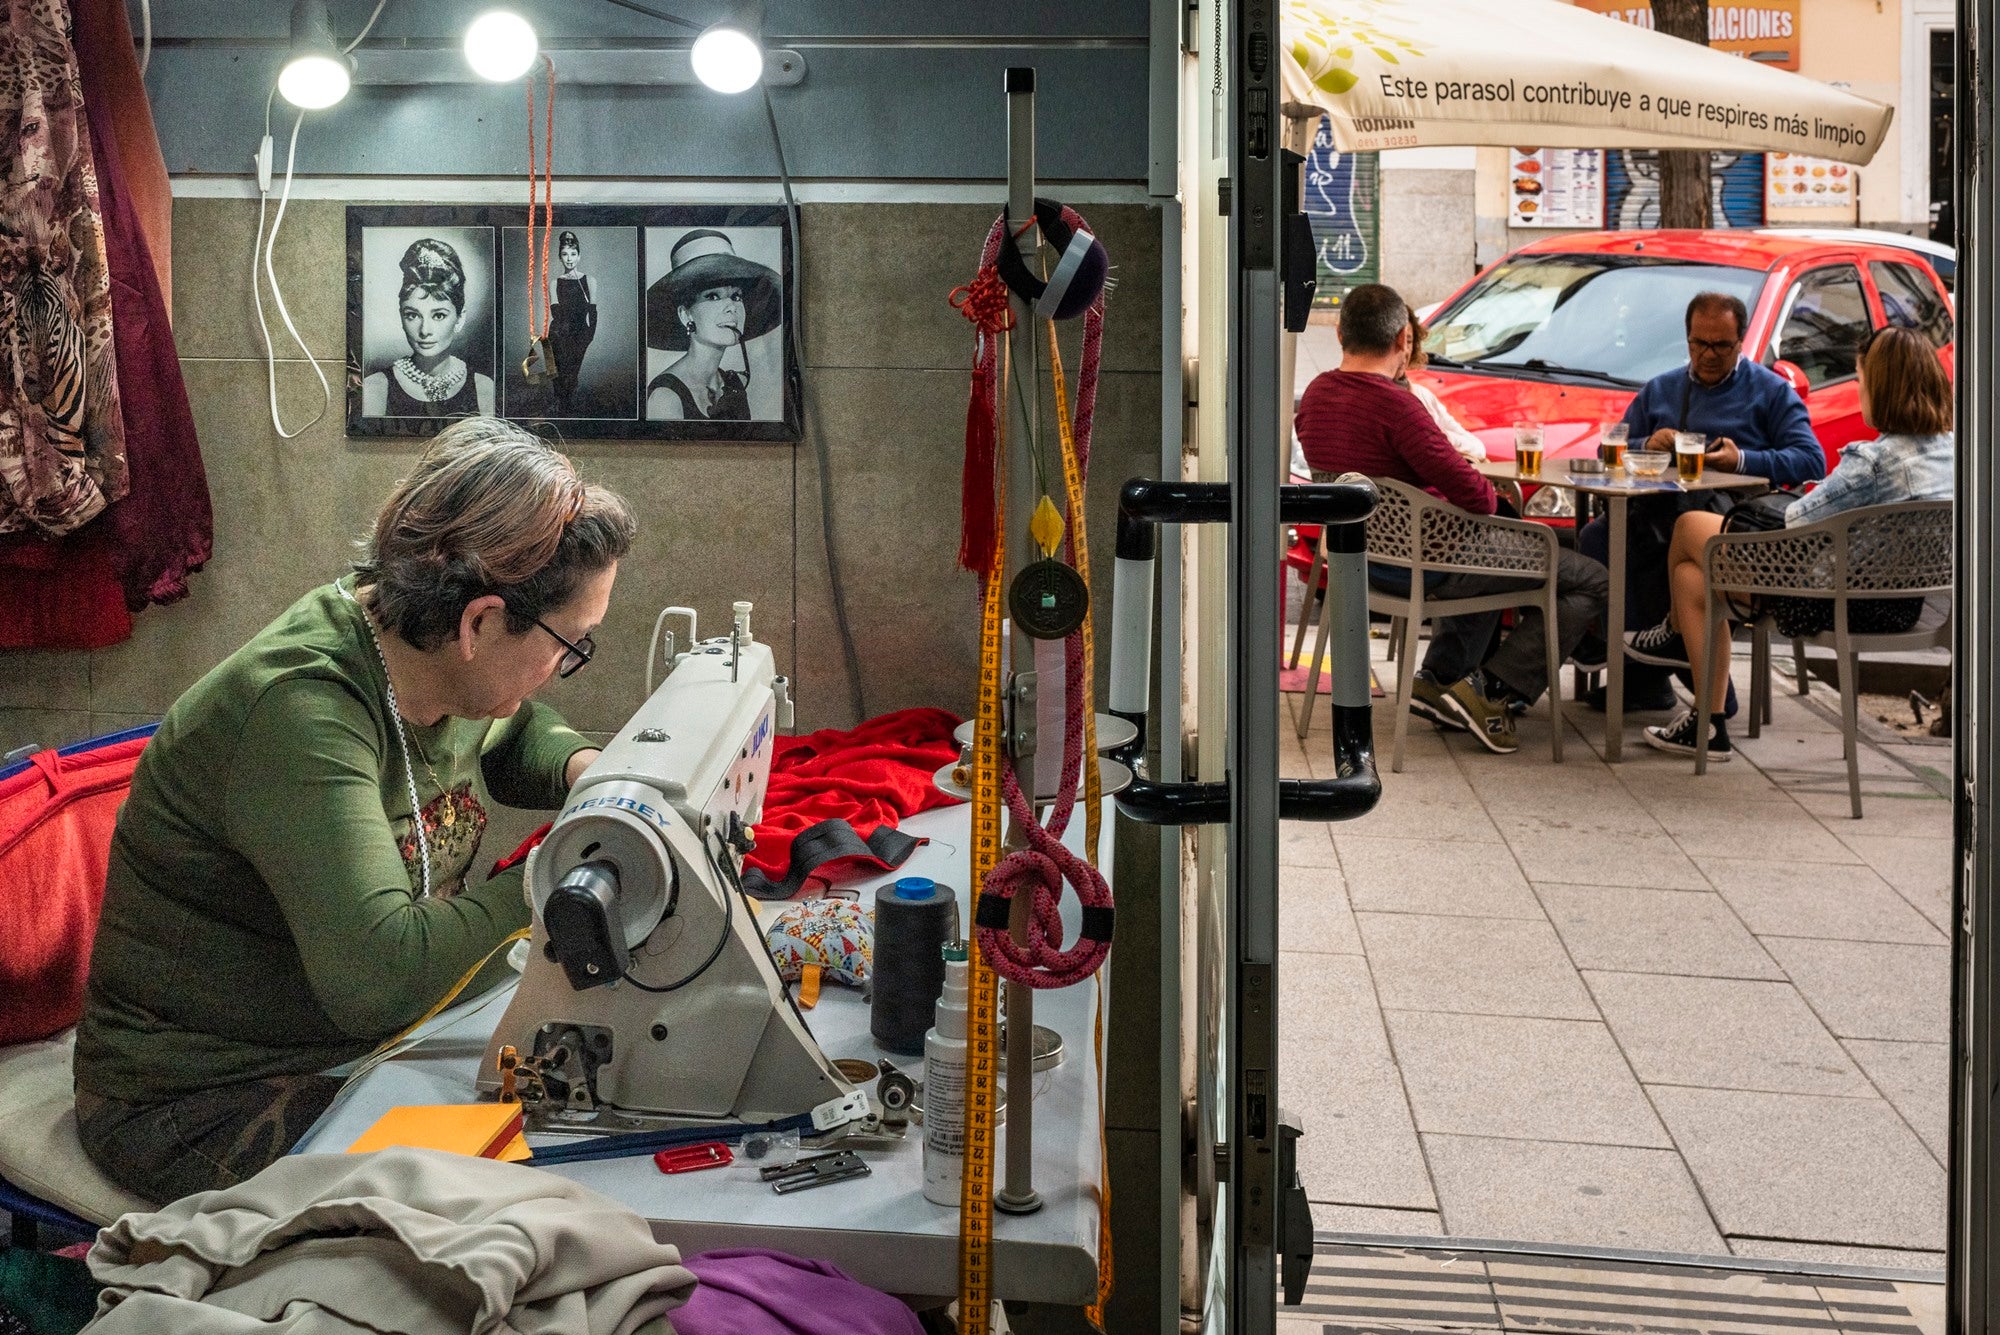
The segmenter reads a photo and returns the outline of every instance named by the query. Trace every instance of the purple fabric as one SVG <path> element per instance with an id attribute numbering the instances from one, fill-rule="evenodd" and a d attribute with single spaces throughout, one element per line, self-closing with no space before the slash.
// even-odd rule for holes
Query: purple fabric
<path id="1" fill-rule="evenodd" d="M 700 1281 L 689 1301 L 670 1315 L 676 1335 L 924 1335 L 916 1315 L 898 1300 L 856 1282 L 828 1263 L 762 1249 L 713 1250 L 681 1261 Z"/>
<path id="2" fill-rule="evenodd" d="M 111 285 L 113 328 L 130 483 L 126 497 L 110 507 L 98 522 L 108 526 L 114 539 L 114 560 L 130 610 L 177 600 L 188 594 L 186 575 L 206 564 L 212 550 L 212 519 L 209 492 L 172 330 L 154 265 L 116 151 L 112 99 L 119 91 L 108 87 L 102 60 L 93 57 L 110 35 L 91 30 L 96 17 L 87 5 L 78 7 L 76 45 L 97 177 Z"/>

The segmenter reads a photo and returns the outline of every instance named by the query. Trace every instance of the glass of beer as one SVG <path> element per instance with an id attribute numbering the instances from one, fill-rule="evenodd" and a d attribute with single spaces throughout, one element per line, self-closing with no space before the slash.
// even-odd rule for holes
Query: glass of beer
<path id="1" fill-rule="evenodd" d="M 1684 484 L 1700 481 L 1707 440 L 1705 434 L 1697 432 L 1678 431 L 1674 433 L 1676 463 L 1679 480 Z"/>
<path id="2" fill-rule="evenodd" d="M 1516 460 L 1520 476 L 1531 478 L 1540 476 L 1543 457 L 1544 438 L 1542 425 L 1537 423 L 1517 423 L 1514 429 Z"/>
<path id="3" fill-rule="evenodd" d="M 1606 425 L 1602 428 L 1599 451 L 1600 460 L 1607 470 L 1620 470 L 1624 468 L 1629 435 L 1629 426 L 1623 421 Z"/>

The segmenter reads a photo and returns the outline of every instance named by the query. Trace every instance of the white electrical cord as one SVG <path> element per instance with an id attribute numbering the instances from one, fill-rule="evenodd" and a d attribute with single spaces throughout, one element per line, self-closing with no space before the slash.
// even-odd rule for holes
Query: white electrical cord
<path id="1" fill-rule="evenodd" d="M 257 157 L 260 203 L 256 237 L 253 247 L 252 281 L 253 297 L 267 364 L 267 387 L 273 428 L 281 439 L 293 439 L 319 423 L 331 407 L 331 386 L 321 367 L 300 334 L 288 310 L 271 261 L 292 185 L 296 147 L 305 112 L 299 111 L 290 137 L 285 172 L 278 208 L 266 242 L 264 226 L 272 177 L 273 142 L 268 129 L 272 97 L 267 96 L 265 133 Z M 273 300 L 286 328 L 311 367 L 322 388 L 322 404 L 310 420 L 295 429 L 287 430 L 281 419 L 276 390 L 276 356 L 261 295 L 260 266 L 272 289 Z"/>
<path id="2" fill-rule="evenodd" d="M 377 4 L 355 39 L 342 48 L 343 54 L 350 54 L 355 50 L 371 31 L 389 0 L 378 0 Z"/>
<path id="3" fill-rule="evenodd" d="M 138 69 L 143 79 L 148 68 L 152 43 L 152 19 L 149 0 L 139 0 L 141 16 L 141 46 L 138 61 Z"/>

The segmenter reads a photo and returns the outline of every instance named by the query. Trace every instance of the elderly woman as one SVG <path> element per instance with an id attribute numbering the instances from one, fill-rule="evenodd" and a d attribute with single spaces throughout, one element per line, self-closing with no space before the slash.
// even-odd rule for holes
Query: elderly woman
<path id="1" fill-rule="evenodd" d="M 409 245 L 400 263 L 402 277 L 398 299 L 399 319 L 411 352 L 363 378 L 362 415 L 369 417 L 465 417 L 492 414 L 495 400 L 492 377 L 474 371 L 451 349 L 465 322 L 465 271 L 456 249 L 441 238 L 423 238 Z"/>
<path id="2" fill-rule="evenodd" d="M 1865 337 L 1858 350 L 1856 372 L 1862 418 L 1880 436 L 1845 446 L 1839 464 L 1806 496 L 1790 501 L 1783 513 L 1784 527 L 1793 528 L 1860 507 L 1911 501 L 1951 499 L 1954 479 L 1953 392 L 1951 381 L 1927 337 L 1909 328 L 1887 327 Z M 1708 539 L 1723 529 L 1723 515 L 1697 511 L 1682 514 L 1674 527 L 1669 554 L 1670 614 L 1662 625 L 1626 635 L 1629 653 L 1640 660 L 1672 667 L 1702 662 L 1707 616 L 1703 550 Z M 1896 633 L 1914 627 L 1922 612 L 1922 599 L 1863 599 L 1849 604 L 1850 630 L 1859 633 Z M 1833 629 L 1833 603 L 1830 599 L 1777 598 L 1769 608 L 1782 635 L 1803 638 Z M 1644 740 L 1658 750 L 1695 755 L 1697 728 L 1693 710 L 1685 710 L 1667 725 L 1646 728 Z M 1725 762 L 1733 752 L 1723 712 L 1711 714 L 1708 760 Z M 1724 637 L 1711 665 L 1711 700 L 1722 701 L 1728 681 L 1731 643 Z"/>
<path id="3" fill-rule="evenodd" d="M 650 286 L 645 302 L 648 347 L 683 353 L 648 383 L 645 415 L 648 420 L 750 420 L 748 342 L 779 328 L 782 312 L 779 275 L 765 266 L 738 256 L 725 233 L 699 228 L 680 237 L 670 252 L 670 269 Z M 726 366 L 732 354 L 741 371 Z"/>
<path id="4" fill-rule="evenodd" d="M 635 523 L 619 496 L 582 481 L 565 458 L 509 423 L 480 417 L 446 427 L 385 505 L 352 573 L 308 593 L 179 698 L 143 754 L 116 826 L 75 1060 L 79 1130 L 87 1153 L 114 1182 L 156 1202 L 239 1182 L 285 1153 L 329 1105 L 342 1084 L 336 1069 L 366 1055 L 428 1012 L 528 920 L 519 869 L 483 880 L 475 867 L 486 817 L 481 792 L 513 807 L 555 807 L 597 753 L 532 693 L 586 664 Z M 495 958 L 471 990 L 491 986 L 506 966 Z"/>

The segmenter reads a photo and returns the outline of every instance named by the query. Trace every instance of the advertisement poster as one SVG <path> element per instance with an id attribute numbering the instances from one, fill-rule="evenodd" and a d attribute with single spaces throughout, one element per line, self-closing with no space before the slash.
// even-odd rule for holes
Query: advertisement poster
<path id="1" fill-rule="evenodd" d="M 1774 152 L 1766 155 L 1766 191 L 1767 209 L 1793 209 L 1802 208 L 1838 210 L 1852 215 L 1857 205 L 1858 173 L 1848 165 L 1814 157 Z"/>
<path id="2" fill-rule="evenodd" d="M 1800 20 L 1801 0 L 1711 0 L 1709 7 L 1709 46 L 1775 67 L 1795 71 L 1799 69 L 1802 28 Z M 1579 7 L 1648 29 L 1656 26 L 1650 0 L 1575 0 Z"/>
<path id="3" fill-rule="evenodd" d="M 1605 225 L 1604 156 L 1602 150 L 1540 149 L 1516 148 L 1511 151 L 1509 224 L 1519 227 L 1597 228 Z"/>

